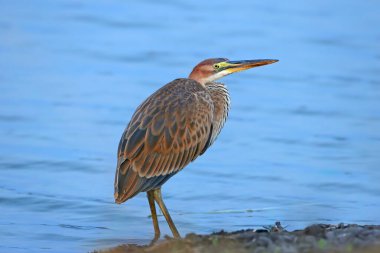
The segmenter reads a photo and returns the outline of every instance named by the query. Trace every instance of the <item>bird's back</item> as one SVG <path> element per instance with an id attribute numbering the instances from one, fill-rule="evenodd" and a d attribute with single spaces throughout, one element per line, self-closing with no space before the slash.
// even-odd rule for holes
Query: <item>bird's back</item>
<path id="1" fill-rule="evenodd" d="M 211 95 L 205 87 L 192 79 L 177 79 L 155 92 L 138 107 L 120 140 L 118 151 L 118 160 L 115 179 L 115 202 L 121 203 L 143 191 L 148 191 L 159 187 L 172 176 L 201 154 L 210 144 L 213 130 L 214 104 Z"/>

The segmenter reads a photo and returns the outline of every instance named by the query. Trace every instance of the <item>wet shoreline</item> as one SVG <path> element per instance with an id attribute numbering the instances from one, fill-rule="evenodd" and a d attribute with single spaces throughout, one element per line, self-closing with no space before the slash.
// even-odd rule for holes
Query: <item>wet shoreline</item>
<path id="1" fill-rule="evenodd" d="M 380 252 L 380 225 L 368 225 L 346 224 L 331 225 L 327 224 L 317 224 L 309 226 L 302 230 L 286 231 L 278 221 L 274 226 L 267 227 L 255 230 L 251 229 L 231 232 L 226 232 L 222 231 L 207 235 L 189 234 L 179 240 L 168 238 L 158 242 L 151 246 L 143 246 L 132 244 L 124 244 L 113 248 L 94 251 L 94 253 L 138 253 L 149 252 L 153 253 L 176 252 L 184 253 L 197 252 L 236 252 L 273 253 L 324 252 L 354 252 L 371 253 Z"/>

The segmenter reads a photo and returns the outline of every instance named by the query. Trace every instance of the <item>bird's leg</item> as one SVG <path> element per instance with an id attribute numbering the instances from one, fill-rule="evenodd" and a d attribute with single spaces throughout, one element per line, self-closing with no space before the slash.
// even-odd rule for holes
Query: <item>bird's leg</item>
<path id="1" fill-rule="evenodd" d="M 152 244 L 153 244 L 159 239 L 160 235 L 160 231 L 158 221 L 154 199 L 154 190 L 150 190 L 152 191 L 148 191 L 147 194 L 148 199 L 151 212 L 153 224 L 155 232 L 155 235 L 151 243 Z"/>
<path id="2" fill-rule="evenodd" d="M 165 205 L 162 198 L 161 192 L 161 188 L 157 188 L 157 189 L 152 190 L 154 194 L 154 198 L 155 200 L 158 204 L 171 230 L 174 237 L 175 238 L 180 238 L 180 235 Z"/>

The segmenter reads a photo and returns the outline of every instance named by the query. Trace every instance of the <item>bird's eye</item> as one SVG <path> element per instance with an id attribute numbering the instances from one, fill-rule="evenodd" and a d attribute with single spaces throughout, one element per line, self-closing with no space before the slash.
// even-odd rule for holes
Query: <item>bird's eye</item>
<path id="1" fill-rule="evenodd" d="M 213 64 L 215 65 L 213 66 L 215 70 L 217 70 L 221 67 L 217 64 Z"/>

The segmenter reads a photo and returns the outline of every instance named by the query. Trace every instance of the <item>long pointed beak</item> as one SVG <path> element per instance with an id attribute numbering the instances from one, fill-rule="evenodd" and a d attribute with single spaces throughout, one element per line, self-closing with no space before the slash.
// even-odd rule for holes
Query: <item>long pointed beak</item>
<path id="1" fill-rule="evenodd" d="M 223 70 L 226 70 L 228 73 L 229 74 L 236 72 L 242 71 L 248 69 L 265 65 L 274 63 L 278 61 L 279 60 L 271 59 L 260 59 L 256 60 L 250 60 L 232 61 L 228 61 L 224 62 L 223 66 Z"/>

